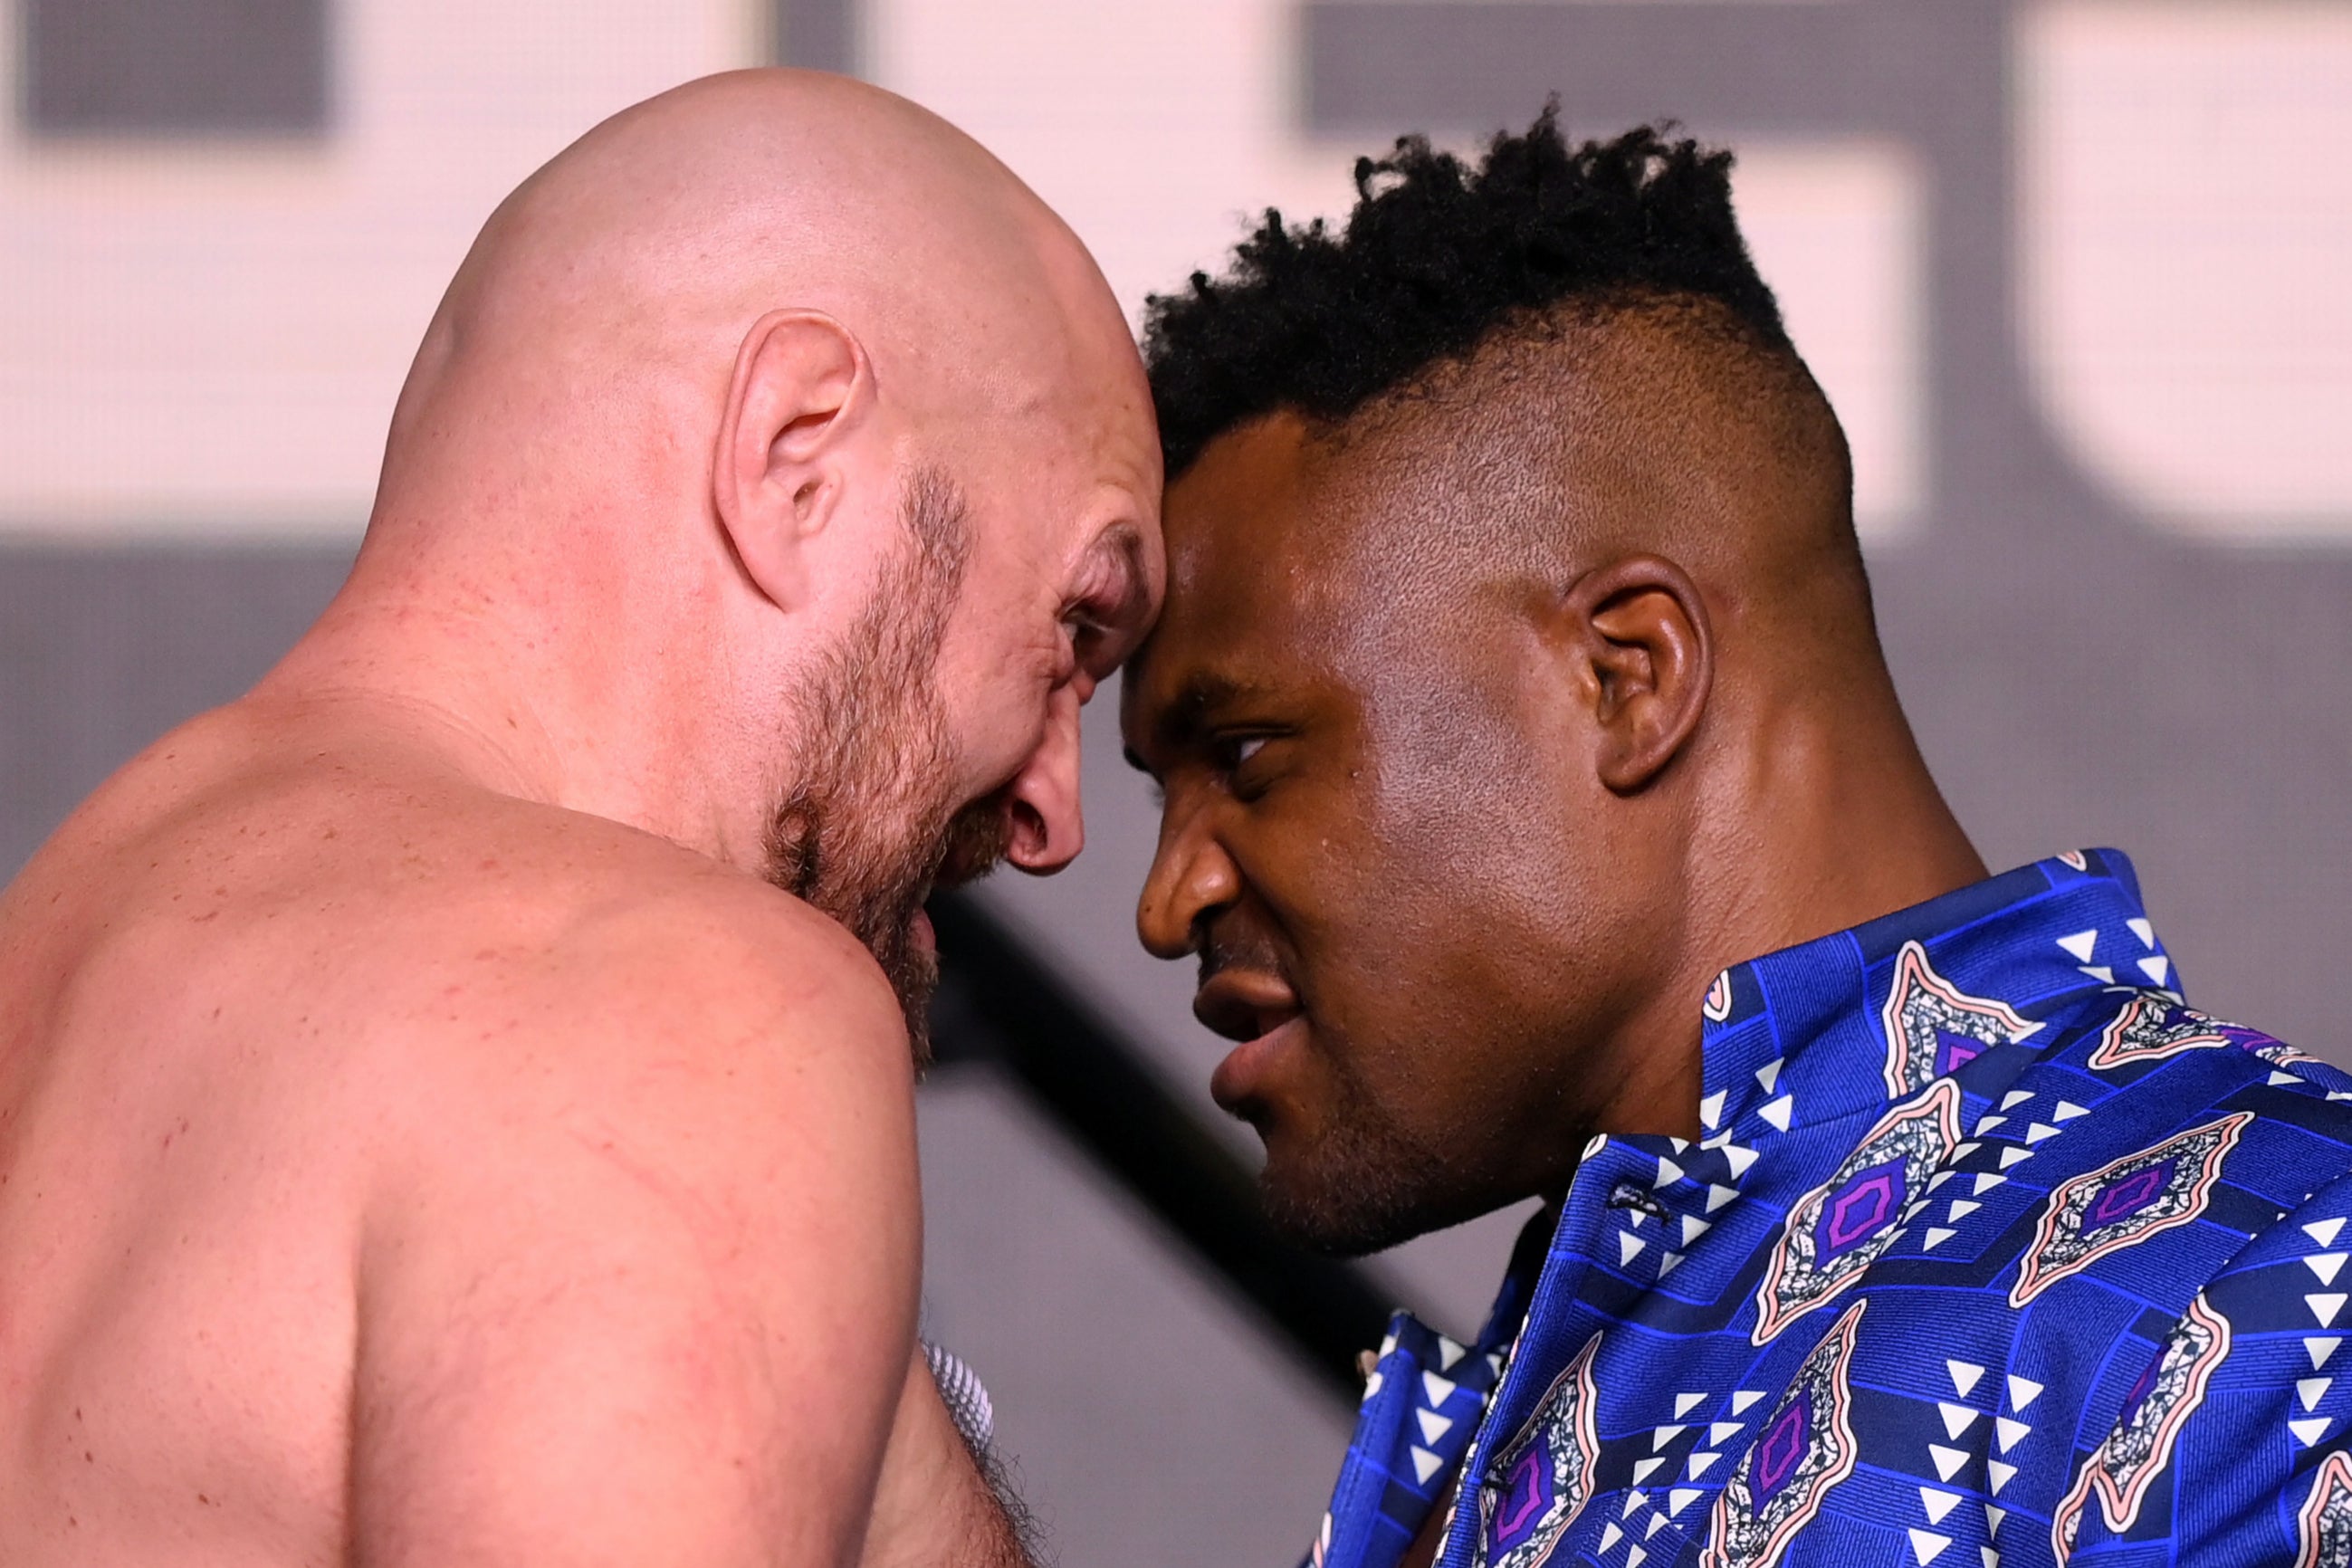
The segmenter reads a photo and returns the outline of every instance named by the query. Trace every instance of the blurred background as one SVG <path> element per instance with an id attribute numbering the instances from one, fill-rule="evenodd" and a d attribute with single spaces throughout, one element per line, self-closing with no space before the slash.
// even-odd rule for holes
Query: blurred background
<path id="1" fill-rule="evenodd" d="M 14 868 L 85 790 L 173 721 L 242 689 L 324 604 L 365 519 L 383 428 L 413 346 L 475 228 L 509 187 L 598 118 L 690 76 L 772 59 L 853 71 L 924 101 L 986 142 L 1074 223 L 1129 307 L 1221 258 L 1253 211 L 1343 212 L 1352 157 L 1417 128 L 1462 147 L 1561 98 L 1571 133 L 1596 136 L 1664 116 L 1738 149 L 1739 209 L 1764 272 L 1849 429 L 1884 634 L 1932 764 L 1994 864 L 2094 842 L 2131 851 L 2193 1000 L 2352 1063 L 2342 1008 L 2352 849 L 2352 11 L 2346 0 L 1 0 L 7 102 L 0 110 L 0 873 Z M 1220 1047 L 1189 1018 L 1190 975 L 1134 948 L 1130 915 L 1156 817 L 1118 758 L 1107 693 L 1088 720 L 1089 852 L 1053 882 L 992 882 L 962 916 L 943 1033 L 952 1054 L 923 1092 L 931 1326 L 991 1384 L 1013 1465 L 1066 1564 L 1289 1563 L 1307 1544 L 1345 1436 L 1349 1402 L 1324 1341 L 1393 1297 L 1459 1334 L 1475 1327 L 1518 1215 L 1428 1238 L 1352 1274 L 1299 1272 L 1323 1294 L 1284 1318 L 1265 1253 L 1204 1246 L 1253 1141 L 1216 1119 L 1204 1083 Z"/>

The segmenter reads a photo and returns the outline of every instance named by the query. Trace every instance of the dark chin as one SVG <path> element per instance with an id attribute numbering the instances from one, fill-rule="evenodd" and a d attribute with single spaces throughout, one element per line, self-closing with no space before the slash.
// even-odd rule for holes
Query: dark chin
<path id="1" fill-rule="evenodd" d="M 1258 1181 L 1261 1199 L 1270 1222 L 1288 1240 L 1309 1250 L 1334 1257 L 1355 1258 L 1382 1251 L 1464 1218 L 1462 1195 L 1453 1191 L 1444 1163 L 1393 1128 L 1370 1129 L 1359 1125 L 1328 1136 L 1304 1163 L 1270 1158 Z"/>

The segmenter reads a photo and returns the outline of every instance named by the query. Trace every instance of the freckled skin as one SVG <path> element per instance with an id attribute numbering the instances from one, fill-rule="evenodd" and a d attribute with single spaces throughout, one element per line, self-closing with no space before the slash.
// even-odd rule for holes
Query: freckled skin
<path id="1" fill-rule="evenodd" d="M 1334 430 L 1279 411 L 1220 436 L 1170 488 L 1164 510 L 1171 587 L 1162 619 L 1122 685 L 1122 729 L 1131 756 L 1166 792 L 1160 843 L 1138 909 L 1140 937 L 1160 957 L 1208 954 L 1197 1012 L 1241 1045 L 1213 1079 L 1221 1102 L 1260 1131 L 1270 1211 L 1305 1241 L 1346 1253 L 1374 1249 L 1531 1195 L 1558 1196 L 1593 1131 L 1696 1134 L 1698 1000 L 1722 966 L 1931 898 L 1984 874 L 1920 762 L 1877 652 L 1857 563 L 1837 553 L 1844 479 L 1794 465 L 1786 436 L 1708 382 L 1708 349 L 1630 324 L 1551 337 L 1541 351 L 1573 368 L 1486 381 L 1475 360 L 1418 397 Z"/>

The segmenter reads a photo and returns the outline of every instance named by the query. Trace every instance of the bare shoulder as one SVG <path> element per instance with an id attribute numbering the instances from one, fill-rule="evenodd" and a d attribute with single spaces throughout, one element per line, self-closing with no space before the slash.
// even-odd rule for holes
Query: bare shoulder
<path id="1" fill-rule="evenodd" d="M 448 973 L 471 963 L 437 1017 L 419 1018 L 415 1076 L 398 1090 L 362 1230 L 352 1522 L 372 1563 L 456 1561 L 493 1542 L 542 1560 L 837 1561 L 859 1533 L 912 1342 L 921 1238 L 909 1058 L 896 1001 L 866 953 L 828 920 L 749 879 L 669 862 L 658 852 L 616 856 L 616 873 L 569 883 L 499 942 L 475 930 L 447 950 Z"/>

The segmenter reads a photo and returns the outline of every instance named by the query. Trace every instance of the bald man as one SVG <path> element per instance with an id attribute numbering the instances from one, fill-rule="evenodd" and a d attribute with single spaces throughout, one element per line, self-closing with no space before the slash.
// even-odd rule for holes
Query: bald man
<path id="1" fill-rule="evenodd" d="M 1571 145 L 1549 114 L 1469 165 L 1412 140 L 1359 168 L 1361 199 L 1342 231 L 1261 228 L 1229 275 L 1155 304 L 1148 346 L 1169 468 L 1167 610 L 1121 685 L 1129 747 L 1166 789 L 1161 837 L 1139 914 L 1148 946 L 1201 962 L 1200 1018 L 1234 1041 L 1211 1086 L 1265 1141 L 1264 1194 L 1287 1227 L 1324 1248 L 1365 1252 L 1531 1197 L 1540 1202 L 1482 1332 L 1465 1343 L 1400 1315 L 1379 1347 L 1313 1568 L 1644 1568 L 2326 1563 L 2352 1562 L 2352 1385 L 2341 1351 L 2352 1182 L 2352 1076 L 2189 1007 L 2124 856 L 2080 849 L 1990 876 L 1923 764 L 1877 644 L 1840 429 L 1738 237 L 1727 155 L 1648 132 Z"/>
<path id="2" fill-rule="evenodd" d="M 107 782 L 28 863 L 0 911 L 0 1563 L 39 1565 L 828 1564 L 1016 1562 L 1018 1553 L 915 1355 L 919 1226 L 911 1090 L 931 969 L 923 897 L 999 859 L 1046 873 L 1078 852 L 1077 710 L 1145 627 L 1158 594 L 1158 457 L 1140 363 L 1111 294 L 1067 228 L 981 149 L 919 109 L 853 83 L 770 71 L 696 83 L 617 116 L 542 169 L 492 216 L 432 323 L 395 414 L 372 522 L 349 582 L 316 626 L 250 694 L 171 733 Z"/>

